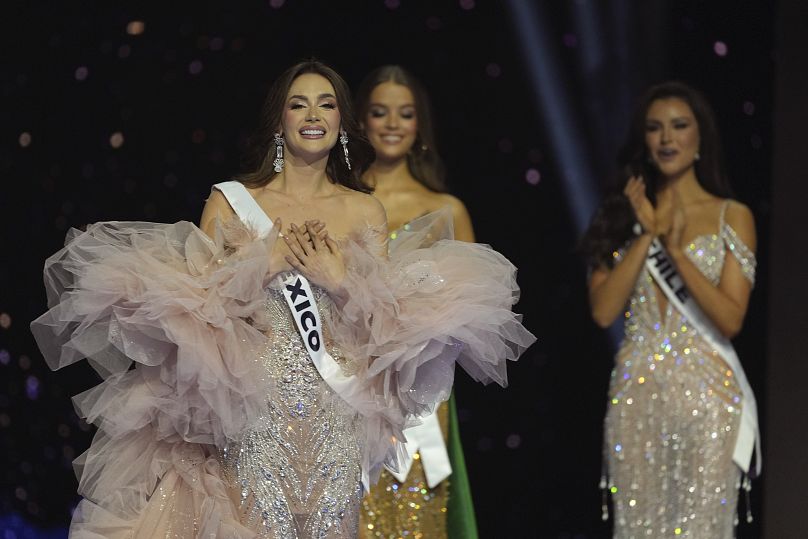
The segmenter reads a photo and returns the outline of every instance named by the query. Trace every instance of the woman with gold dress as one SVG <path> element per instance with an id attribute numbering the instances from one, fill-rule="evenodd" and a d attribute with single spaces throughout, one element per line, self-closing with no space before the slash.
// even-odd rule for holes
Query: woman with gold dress
<path id="1" fill-rule="evenodd" d="M 357 114 L 376 153 L 376 158 L 363 178 L 374 190 L 374 196 L 380 200 L 388 216 L 389 244 L 392 253 L 424 215 L 439 211 L 450 213 L 454 240 L 474 242 L 474 234 L 469 214 L 461 201 L 446 192 L 443 167 L 436 148 L 427 94 L 417 79 L 400 66 L 388 65 L 376 69 L 364 79 L 357 94 Z M 421 425 L 406 431 L 411 467 L 396 473 L 384 469 L 379 482 L 364 498 L 360 521 L 360 537 L 369 539 L 407 536 L 416 538 L 477 537 L 476 526 L 460 440 L 454 396 Z"/>

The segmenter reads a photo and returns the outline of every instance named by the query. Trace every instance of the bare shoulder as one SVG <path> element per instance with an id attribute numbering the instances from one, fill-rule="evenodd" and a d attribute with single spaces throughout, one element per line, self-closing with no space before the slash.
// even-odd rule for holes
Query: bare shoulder
<path id="1" fill-rule="evenodd" d="M 747 245 L 750 248 L 754 250 L 756 245 L 756 237 L 755 222 L 753 213 L 747 205 L 735 200 L 729 200 L 728 206 L 726 210 L 725 221 L 738 235 Z"/>
<path id="2" fill-rule="evenodd" d="M 455 216 L 468 214 L 467 210 L 463 202 L 459 198 L 447 193 L 435 193 L 436 200 L 440 202 L 440 206 L 450 206 Z"/>
<path id="3" fill-rule="evenodd" d="M 471 218 L 464 203 L 459 199 L 451 194 L 443 193 L 437 194 L 441 202 L 441 207 L 449 206 L 452 212 L 455 232 L 455 239 L 462 241 L 472 242 L 475 241 L 475 237 Z"/>
<path id="4" fill-rule="evenodd" d="M 350 210 L 352 214 L 357 216 L 365 223 L 369 223 L 375 226 L 386 225 L 387 219 L 384 207 L 380 201 L 371 194 L 363 193 L 359 191 L 350 190 L 345 194 L 347 206 Z"/>
<path id="5" fill-rule="evenodd" d="M 728 203 L 726 218 L 728 220 L 733 218 L 740 220 L 749 220 L 754 222 L 754 216 L 752 210 L 745 204 L 736 200 L 731 199 L 727 201 Z"/>
<path id="6" fill-rule="evenodd" d="M 212 236 L 215 222 L 217 218 L 223 221 L 228 220 L 235 214 L 226 198 L 218 189 L 213 189 L 204 206 L 200 220 L 200 228 L 208 234 Z"/>

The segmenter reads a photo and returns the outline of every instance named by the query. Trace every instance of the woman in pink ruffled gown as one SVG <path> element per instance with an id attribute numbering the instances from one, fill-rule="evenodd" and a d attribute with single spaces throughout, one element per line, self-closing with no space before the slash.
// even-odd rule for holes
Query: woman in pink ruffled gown
<path id="1" fill-rule="evenodd" d="M 450 396 L 455 362 L 481 382 L 506 383 L 506 359 L 516 359 L 534 339 L 511 310 L 518 296 L 514 266 L 489 247 L 452 241 L 433 242 L 451 225 L 451 215 L 440 212 L 417 221 L 388 259 L 385 212 L 359 178 L 374 154 L 356 127 L 345 82 L 332 69 L 311 60 L 292 67 L 277 80 L 265 102 L 258 142 L 261 158 L 255 170 L 234 181 L 215 185 L 198 228 L 190 223 L 105 222 L 69 232 L 65 248 L 46 261 L 45 276 L 50 310 L 31 324 L 45 358 L 54 369 L 87 358 L 105 381 L 73 399 L 82 416 L 99 427 L 90 449 L 76 461 L 82 500 L 73 517 L 70 536 L 86 538 L 264 537 L 268 538 L 355 537 L 361 496 L 384 464 L 396 466 L 404 429 Z M 312 342 L 303 308 L 317 311 L 323 327 Z M 306 302 L 294 299 L 301 293 L 300 280 L 311 282 Z"/>

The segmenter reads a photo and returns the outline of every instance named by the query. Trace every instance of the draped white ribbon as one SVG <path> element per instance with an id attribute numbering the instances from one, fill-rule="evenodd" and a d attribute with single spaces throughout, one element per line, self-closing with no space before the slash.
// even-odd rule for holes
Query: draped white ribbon
<path id="1" fill-rule="evenodd" d="M 357 391 L 357 379 L 353 376 L 346 376 L 337 362 L 328 352 L 325 345 L 321 320 L 315 299 L 308 280 L 302 275 L 294 273 L 285 279 L 283 293 L 303 342 L 310 357 L 316 368 L 322 377 L 331 388 L 351 405 L 351 398 Z M 365 490 L 369 489 L 369 479 L 367 471 L 363 469 L 362 480 Z"/>
<path id="2" fill-rule="evenodd" d="M 404 433 L 407 440 L 405 447 L 406 458 L 401 461 L 401 467 L 399 471 L 394 471 L 388 467 L 388 471 L 400 482 L 405 482 L 412 466 L 415 453 L 420 451 L 420 460 L 426 476 L 428 487 L 433 488 L 452 474 L 452 468 L 436 411 L 422 419 L 422 423 L 413 427 L 405 429 Z"/>
<path id="3" fill-rule="evenodd" d="M 646 268 L 669 300 L 688 320 L 709 345 L 718 352 L 730 367 L 741 389 L 742 399 L 740 426 L 733 454 L 733 460 L 744 472 L 749 473 L 753 450 L 756 456 L 754 471 L 755 476 L 759 475 L 762 469 L 760 439 L 756 399 L 737 355 L 730 341 L 717 329 L 712 321 L 701 309 L 694 298 L 689 293 L 682 278 L 677 271 L 662 243 L 657 237 L 653 239 L 646 260 Z"/>
<path id="4" fill-rule="evenodd" d="M 273 226 L 273 222 L 250 194 L 242 183 L 235 181 L 217 183 L 213 187 L 221 192 L 225 197 L 233 210 L 242 222 L 257 233 L 259 238 L 265 238 L 269 233 Z"/>

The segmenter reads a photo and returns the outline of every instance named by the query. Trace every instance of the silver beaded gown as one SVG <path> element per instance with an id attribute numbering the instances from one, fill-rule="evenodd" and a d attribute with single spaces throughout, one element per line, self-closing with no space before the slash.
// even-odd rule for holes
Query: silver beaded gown
<path id="1" fill-rule="evenodd" d="M 643 269 L 635 285 L 625 317 L 625 336 L 616 358 L 616 365 L 612 372 L 605 426 L 605 456 L 609 474 L 607 485 L 611 493 L 614 511 L 614 537 L 624 539 L 653 537 L 732 538 L 737 521 L 737 502 L 742 472 L 732 459 L 741 413 L 741 391 L 731 369 L 682 314 L 669 303 L 663 315 L 659 309 L 658 290 L 647 270 Z M 719 233 L 700 236 L 687 246 L 686 255 L 714 285 L 718 285 L 728 250 L 738 260 L 745 276 L 753 283 L 756 263 L 754 255 L 724 220 L 727 204 L 721 210 Z"/>
<path id="2" fill-rule="evenodd" d="M 258 425 L 251 428 L 241 441 L 228 444 L 219 454 L 224 476 L 231 489 L 231 496 L 239 509 L 241 523 L 256 532 L 260 538 L 277 539 L 356 537 L 362 488 L 360 425 L 359 415 L 331 389 L 318 372 L 303 344 L 281 290 L 283 274 L 275 277 L 267 290 L 266 312 L 270 329 L 267 347 L 259 357 L 260 368 L 268 386 L 276 389 L 269 394 L 266 411 Z M 314 287 L 319 311 L 324 312 L 331 307 L 331 299 L 321 289 Z M 344 357 L 326 333 L 326 344 L 329 352 L 343 367 L 347 367 Z"/>

